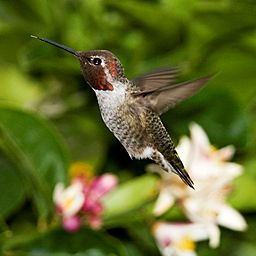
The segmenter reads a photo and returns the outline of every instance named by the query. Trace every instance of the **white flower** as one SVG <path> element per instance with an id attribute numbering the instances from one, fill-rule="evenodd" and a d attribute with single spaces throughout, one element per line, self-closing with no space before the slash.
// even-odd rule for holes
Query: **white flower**
<path id="1" fill-rule="evenodd" d="M 219 150 L 215 149 L 210 143 L 207 136 L 200 126 L 196 124 L 192 124 L 190 129 L 192 139 L 190 142 L 188 138 L 181 140 L 180 146 L 177 149 L 186 167 L 195 183 L 196 190 L 194 191 L 186 189 L 188 193 L 182 202 L 186 215 L 191 221 L 203 223 L 207 226 L 210 234 L 210 247 L 216 247 L 219 245 L 220 233 L 219 229 L 217 225 L 221 225 L 234 230 L 241 231 L 246 230 L 246 223 L 244 219 L 237 211 L 232 208 L 225 202 L 226 196 L 230 191 L 233 179 L 242 173 L 242 167 L 236 163 L 226 162 L 234 155 L 234 149 L 232 146 L 228 146 Z"/>
<path id="2" fill-rule="evenodd" d="M 158 216 L 165 212 L 167 210 L 171 207 L 172 207 L 175 202 L 175 197 L 172 191 L 171 192 L 172 188 L 171 186 L 163 186 L 160 191 L 159 195 L 154 208 L 153 211 L 154 215 Z"/>
<path id="3" fill-rule="evenodd" d="M 234 146 L 228 146 L 218 150 L 211 145 L 207 136 L 201 127 L 196 124 L 192 124 L 190 128 L 191 134 L 191 139 L 184 137 L 180 140 L 177 150 L 188 172 L 195 184 L 195 191 L 186 186 L 176 176 L 157 170 L 161 175 L 162 179 L 159 196 L 154 209 L 154 214 L 160 215 L 173 205 L 176 199 L 180 202 L 189 220 L 196 223 L 202 223 L 208 231 L 211 247 L 215 247 L 219 245 L 220 235 L 220 231 L 217 225 L 221 225 L 234 230 L 241 231 L 245 230 L 247 225 L 243 217 L 236 210 L 232 208 L 225 202 L 226 198 L 232 187 L 232 183 L 233 179 L 242 173 L 242 167 L 238 164 L 227 161 L 234 155 Z"/>
<path id="4" fill-rule="evenodd" d="M 54 190 L 53 196 L 53 200 L 57 207 L 60 213 L 64 218 L 68 218 L 77 214 L 84 204 L 85 198 L 83 191 L 83 186 L 81 182 L 77 181 L 74 181 L 69 187 L 65 188 L 63 183 L 57 183 Z"/>
<path id="5" fill-rule="evenodd" d="M 176 224 L 161 222 L 159 222 L 154 225 L 153 229 L 153 233 L 157 241 L 158 246 L 163 256 L 196 256 L 195 247 L 195 242 L 204 240 L 208 239 L 208 232 L 202 224 L 192 224 L 194 223 L 184 224 L 176 223 Z"/>
<path id="6" fill-rule="evenodd" d="M 231 162 L 227 162 L 227 160 L 230 160 L 234 153 L 234 147 L 230 145 L 219 150 L 210 144 L 208 137 L 200 126 L 194 123 L 190 126 L 191 136 L 191 140 L 186 137 L 182 137 L 178 146 L 177 145 L 177 150 L 183 163 L 185 167 L 189 172 L 189 173 L 195 181 L 195 182 L 199 183 L 204 180 L 209 181 L 210 178 L 215 178 L 219 179 L 220 177 L 226 182 L 232 181 L 236 177 L 240 175 L 242 171 L 242 167 L 239 165 Z"/>
<path id="7" fill-rule="evenodd" d="M 242 231 L 246 229 L 247 226 L 245 221 L 241 214 L 227 204 L 220 198 L 216 197 L 210 198 L 209 194 L 209 198 L 203 196 L 202 198 L 194 197 L 190 197 L 184 200 L 183 205 L 186 214 L 189 219 L 195 223 L 203 223 L 208 230 L 209 234 L 210 247 L 216 247 L 219 245 L 220 237 L 220 231 L 217 225 L 221 225 L 230 229 L 238 231 Z"/>

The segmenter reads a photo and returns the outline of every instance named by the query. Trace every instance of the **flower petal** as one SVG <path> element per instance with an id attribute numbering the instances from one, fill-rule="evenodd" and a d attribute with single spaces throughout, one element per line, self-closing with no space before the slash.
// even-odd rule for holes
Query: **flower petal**
<path id="1" fill-rule="evenodd" d="M 97 229 L 101 228 L 102 224 L 102 218 L 101 220 L 100 216 L 96 215 L 95 215 L 88 216 L 88 222 L 91 228 L 93 229 Z"/>
<path id="2" fill-rule="evenodd" d="M 102 203 L 98 200 L 95 201 L 93 198 L 87 197 L 87 199 L 86 199 L 82 209 L 86 213 L 88 213 L 96 215 L 100 215 L 103 211 L 103 207 Z"/>
<path id="3" fill-rule="evenodd" d="M 54 201 L 57 206 L 58 209 L 63 216 L 67 218 L 72 216 L 76 214 L 80 210 L 84 203 L 85 197 L 83 193 L 83 185 L 79 182 L 73 182 L 70 186 L 65 189 L 64 190 L 64 185 L 60 183 L 57 184 L 54 190 L 54 196 L 53 194 Z"/>
<path id="4" fill-rule="evenodd" d="M 71 233 L 75 232 L 76 231 L 80 228 L 81 224 L 80 218 L 77 216 L 71 216 L 73 217 L 65 218 L 63 220 L 63 226 L 65 230 Z"/>
<path id="5" fill-rule="evenodd" d="M 200 241 L 208 239 L 209 235 L 207 226 L 203 224 L 199 223 L 173 223 L 161 222 L 157 222 L 153 227 L 153 232 L 157 239 L 163 242 L 169 239 L 170 242 L 174 241 L 179 240 L 181 236 L 187 235 L 194 241 Z"/>
<path id="6" fill-rule="evenodd" d="M 182 136 L 180 140 L 178 146 L 177 145 L 176 149 L 186 169 L 187 168 L 188 168 L 191 150 L 192 149 L 191 140 L 186 136 Z"/>
<path id="7" fill-rule="evenodd" d="M 56 184 L 53 192 L 53 200 L 56 205 L 59 205 L 62 200 L 62 196 L 64 191 L 64 184 L 59 182 L 59 183 Z"/>
<path id="8" fill-rule="evenodd" d="M 226 161 L 231 159 L 235 152 L 235 147 L 232 145 L 228 145 L 230 146 L 227 146 L 216 151 L 215 154 L 218 159 L 222 161 Z"/>
<path id="9" fill-rule="evenodd" d="M 196 256 L 195 249 L 195 241 L 199 241 L 203 240 L 208 239 L 208 231 L 204 225 L 195 223 L 173 223 L 157 222 L 153 227 L 153 232 L 162 255 L 167 256 Z"/>
<path id="10" fill-rule="evenodd" d="M 174 203 L 175 200 L 173 195 L 168 188 L 162 188 L 159 195 L 153 210 L 153 214 L 157 216 L 161 215 L 162 214 L 170 208 L 171 208 Z"/>
<path id="11" fill-rule="evenodd" d="M 213 223 L 207 223 L 207 227 L 209 236 L 209 244 L 211 248 L 215 248 L 219 246 L 220 240 L 220 230 L 218 226 Z"/>
<path id="12" fill-rule="evenodd" d="M 243 170 L 243 167 L 240 165 L 236 163 L 228 162 L 227 163 L 223 163 L 222 165 L 223 173 L 224 176 L 228 176 L 229 178 L 229 180 L 231 180 L 241 175 Z"/>
<path id="13" fill-rule="evenodd" d="M 211 146 L 208 138 L 206 133 L 205 132 L 202 128 L 202 127 L 195 123 L 193 123 L 190 125 L 190 129 L 191 135 L 192 143 L 200 148 L 200 151 L 208 151 Z"/>
<path id="14" fill-rule="evenodd" d="M 109 174 L 105 174 L 95 178 L 92 182 L 91 188 L 90 190 L 96 197 L 100 197 L 114 189 L 117 184 L 117 178 L 115 175 Z"/>
<path id="15" fill-rule="evenodd" d="M 221 209 L 217 218 L 217 222 L 221 225 L 230 229 L 238 231 L 244 231 L 247 227 L 246 221 L 245 220 L 241 214 L 239 212 L 227 205 L 223 204 L 222 208 Z"/>
<path id="16" fill-rule="evenodd" d="M 186 251 L 176 250 L 175 248 L 169 247 L 164 248 L 162 251 L 161 250 L 163 256 L 197 256 L 196 252 L 194 251 Z"/>

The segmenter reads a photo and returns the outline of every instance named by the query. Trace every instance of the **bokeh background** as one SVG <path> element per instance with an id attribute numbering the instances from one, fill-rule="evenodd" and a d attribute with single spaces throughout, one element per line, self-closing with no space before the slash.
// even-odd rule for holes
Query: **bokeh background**
<path id="1" fill-rule="evenodd" d="M 86 229 L 72 235 L 68 234 L 60 228 L 50 229 L 54 213 L 54 208 L 51 197 L 52 191 L 57 181 L 68 181 L 67 171 L 71 162 L 82 161 L 91 164 L 98 174 L 108 171 L 117 174 L 121 183 L 145 174 L 145 165 L 150 161 L 131 161 L 127 153 L 105 126 L 101 118 L 94 93 L 84 81 L 79 69 L 79 63 L 72 55 L 51 46 L 30 38 L 31 34 L 45 37 L 78 50 L 108 49 L 118 56 L 125 68 L 127 77 L 131 79 L 152 69 L 179 65 L 183 71 L 179 81 L 196 78 L 214 73 L 214 76 L 200 93 L 180 104 L 163 115 L 163 121 L 176 143 L 182 134 L 188 134 L 188 125 L 193 121 L 201 125 L 207 133 L 212 144 L 219 148 L 231 144 L 237 149 L 234 160 L 244 166 L 244 174 L 236 180 L 234 190 L 229 200 L 234 207 L 243 213 L 248 223 L 248 230 L 242 234 L 222 229 L 221 246 L 215 250 L 209 249 L 207 243 L 200 243 L 198 250 L 199 255 L 256 255 L 256 232 L 256 99 L 256 2 L 252 0 L 151 0 L 147 1 L 123 0 L 93 0 L 28 0 L 8 1 L 0 0 L 0 195 L 0 245 L 5 255 L 146 255 L 160 255 L 146 224 L 150 216 L 140 209 L 145 207 L 145 198 L 132 210 L 109 223 L 106 230 L 97 232 Z M 143 189 L 143 185 L 137 188 L 139 194 Z"/>

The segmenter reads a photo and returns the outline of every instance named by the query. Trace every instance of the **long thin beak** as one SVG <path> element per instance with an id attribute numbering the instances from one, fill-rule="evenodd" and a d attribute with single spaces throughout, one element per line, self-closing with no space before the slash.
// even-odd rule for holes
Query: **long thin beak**
<path id="1" fill-rule="evenodd" d="M 31 35 L 31 37 L 42 41 L 57 47 L 62 49 L 70 53 L 79 58 L 80 56 L 78 52 L 68 47 L 55 42 L 45 38 L 41 38 L 37 36 Z"/>

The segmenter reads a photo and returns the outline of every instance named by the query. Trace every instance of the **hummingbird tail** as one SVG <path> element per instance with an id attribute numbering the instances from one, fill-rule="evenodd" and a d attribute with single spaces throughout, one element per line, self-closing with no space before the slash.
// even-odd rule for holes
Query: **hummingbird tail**
<path id="1" fill-rule="evenodd" d="M 158 164 L 160 165 L 162 169 L 168 172 L 173 172 L 179 176 L 185 184 L 194 189 L 194 184 L 192 180 L 187 172 L 183 166 L 179 167 L 177 165 L 169 163 L 160 152 L 156 151 L 155 151 L 152 157 L 152 161 L 153 160 Z M 179 161 L 181 162 L 180 159 Z"/>
<path id="2" fill-rule="evenodd" d="M 172 171 L 178 175 L 182 180 L 183 182 L 193 189 L 195 189 L 194 187 L 194 183 L 185 169 L 181 170 L 172 166 L 173 171 L 172 169 Z"/>

